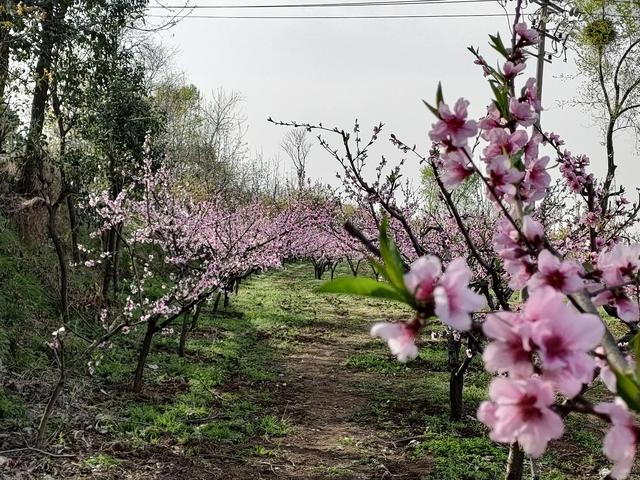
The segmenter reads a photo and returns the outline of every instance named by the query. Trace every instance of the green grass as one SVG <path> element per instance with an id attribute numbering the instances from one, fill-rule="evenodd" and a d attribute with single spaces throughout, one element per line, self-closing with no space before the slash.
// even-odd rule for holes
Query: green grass
<path id="1" fill-rule="evenodd" d="M 197 329 L 188 339 L 185 359 L 176 354 L 179 326 L 173 326 L 177 333 L 157 336 L 147 363 L 143 395 L 128 394 L 141 331 L 115 337 L 112 348 L 99 350 L 94 382 L 118 399 L 108 407 L 87 405 L 87 409 L 98 418 L 109 439 L 124 441 L 130 449 L 152 446 L 180 445 L 190 455 L 197 457 L 200 447 L 214 452 L 218 447 L 227 448 L 239 457 L 279 457 L 287 436 L 300 433 L 300 427 L 286 413 L 285 401 L 274 389 L 281 375 L 287 373 L 287 356 L 305 347 L 306 342 L 323 342 L 341 335 L 353 348 L 343 362 L 344 372 L 365 400 L 349 421 L 370 431 L 386 442 L 409 436 L 421 436 L 406 451 L 412 462 L 428 461 L 423 480 L 484 480 L 501 478 L 508 449 L 489 441 L 485 427 L 473 419 L 478 405 L 485 398 L 490 376 L 475 359 L 467 373 L 464 392 L 465 422 L 451 423 L 448 419 L 448 362 L 445 342 L 431 342 L 426 334 L 418 359 L 405 365 L 393 360 L 383 342 L 366 337 L 369 323 L 406 318 L 412 314 L 405 307 L 382 301 L 352 297 L 317 295 L 314 290 L 319 285 L 309 265 L 295 264 L 273 272 L 256 275 L 244 283 L 228 309 L 213 313 L 208 305 L 202 314 Z M 15 253 L 22 247 L 13 232 L 0 230 L 0 360 L 16 372 L 47 372 L 52 363 L 43 340 L 57 320 L 55 303 L 33 264 L 40 260 Z M 585 417 L 569 416 L 563 448 L 552 447 L 539 462 L 543 480 L 572 480 L 607 464 L 601 453 L 602 429 Z M 350 436 L 339 436 L 334 447 L 337 451 L 349 450 L 358 457 L 351 463 L 315 467 L 320 478 L 352 478 L 357 466 L 385 463 L 379 451 Z M 0 428 L 15 429 L 35 424 L 22 398 L 0 388 Z M 83 467 L 99 469 L 122 468 L 120 460 L 105 454 L 95 454 L 82 460 Z M 590 395 L 602 395 L 597 388 Z M 347 273 L 345 265 L 338 272 Z"/>
<path id="2" fill-rule="evenodd" d="M 116 458 L 112 456 L 105 454 L 98 454 L 87 457 L 83 460 L 83 464 L 87 467 L 94 469 L 100 469 L 104 470 L 113 468 L 121 464 L 122 462 Z"/>
<path id="3" fill-rule="evenodd" d="M 443 435 L 435 434 L 414 448 L 414 455 L 428 455 L 434 458 L 434 470 L 422 479 L 427 480 L 492 480 L 502 477 L 506 458 L 506 449 L 497 446 L 486 437 L 457 437 L 453 431 Z"/>
<path id="4" fill-rule="evenodd" d="M 23 399 L 15 395 L 6 392 L 0 387 L 0 428 L 20 427 L 26 424 L 28 418 L 26 405 Z"/>

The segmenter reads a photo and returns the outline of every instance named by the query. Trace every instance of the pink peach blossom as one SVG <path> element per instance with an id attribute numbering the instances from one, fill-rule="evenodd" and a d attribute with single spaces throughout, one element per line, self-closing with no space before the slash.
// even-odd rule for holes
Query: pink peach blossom
<path id="1" fill-rule="evenodd" d="M 494 340 L 485 347 L 483 358 L 487 370 L 500 373 L 508 372 L 512 378 L 526 378 L 531 376 L 534 372 L 532 360 L 532 351 L 529 339 L 529 330 L 527 323 L 519 313 L 503 312 L 488 315 L 483 325 L 483 331 L 487 338 Z"/>
<path id="2" fill-rule="evenodd" d="M 423 256 L 414 261 L 411 266 L 409 271 L 404 276 L 404 282 L 406 287 L 415 297 L 419 301 L 428 301 L 432 299 L 436 284 L 442 272 L 440 260 L 434 256 Z"/>
<path id="3" fill-rule="evenodd" d="M 511 99 L 509 109 L 510 107 L 510 112 L 513 117 L 520 125 L 525 127 L 533 125 L 538 119 L 538 115 L 528 102 L 520 102 L 515 99 Z"/>
<path id="4" fill-rule="evenodd" d="M 450 188 L 455 188 L 463 182 L 474 173 L 474 170 L 462 149 L 458 149 L 451 152 L 445 153 L 441 156 L 442 162 L 442 171 L 441 178 L 444 185 Z"/>
<path id="5" fill-rule="evenodd" d="M 473 274 L 463 258 L 457 258 L 451 262 L 445 271 L 434 291 L 435 307 L 435 314 L 446 324 L 457 330 L 469 330 L 471 327 L 471 318 L 470 313 L 484 307 L 485 305 L 485 298 L 467 288 Z"/>
<path id="6" fill-rule="evenodd" d="M 546 249 L 541 251 L 538 257 L 538 267 L 539 271 L 531 278 L 528 284 L 532 291 L 543 286 L 548 286 L 566 294 L 575 292 L 584 288 L 584 281 L 580 275 L 582 268 L 579 264 L 571 261 L 562 261 Z"/>
<path id="7" fill-rule="evenodd" d="M 522 22 L 515 25 L 515 31 L 525 42 L 529 44 L 533 44 L 537 43 L 538 39 L 538 33 L 536 30 L 528 28 L 526 22 Z"/>
<path id="8" fill-rule="evenodd" d="M 486 160 L 490 160 L 501 155 L 511 155 L 522 149 L 527 142 L 528 137 L 526 130 L 518 130 L 513 133 L 510 133 L 503 129 L 495 128 L 489 131 L 488 136 L 489 145 L 483 150 L 483 154 Z"/>
<path id="9" fill-rule="evenodd" d="M 556 302 L 556 308 L 540 312 L 541 319 L 532 330 L 532 339 L 539 351 L 543 367 L 543 378 L 550 380 L 560 392 L 571 398 L 579 393 L 583 384 L 591 382 L 596 363 L 589 352 L 598 346 L 604 334 L 604 327 L 599 317 L 595 315 L 577 312 L 572 306 L 565 304 L 560 308 L 555 299 L 562 299 L 562 295 L 550 289 L 545 289 L 543 293 L 548 296 L 550 300 Z"/>
<path id="10" fill-rule="evenodd" d="M 505 195 L 510 196 L 514 196 L 516 192 L 515 184 L 519 182 L 524 177 L 524 173 L 512 167 L 511 162 L 507 156 L 502 155 L 492 159 L 487 168 L 488 179 L 495 193 L 499 198 Z M 488 194 L 493 196 L 493 192 Z"/>
<path id="11" fill-rule="evenodd" d="M 462 147 L 466 145 L 468 138 L 476 135 L 477 131 L 477 123 L 473 120 L 467 120 L 467 109 L 469 102 L 461 98 L 455 104 L 453 114 L 446 103 L 441 103 L 438 107 L 440 120 L 434 124 L 429 134 L 432 141 L 437 142 L 447 142 L 456 147 Z"/>
<path id="12" fill-rule="evenodd" d="M 628 477 L 634 462 L 638 440 L 638 431 L 633 419 L 626 406 L 619 398 L 615 403 L 601 403 L 595 406 L 595 411 L 608 415 L 612 425 L 604 439 L 603 450 L 605 454 L 610 460 L 615 463 L 609 475 L 616 480 L 624 479 Z"/>
<path id="13" fill-rule="evenodd" d="M 543 453 L 550 440 L 559 438 L 563 435 L 564 427 L 561 417 L 550 408 L 554 401 L 554 396 L 550 385 L 537 378 L 532 378 L 525 380 L 516 380 L 500 377 L 492 381 L 489 388 L 490 401 L 482 402 L 477 413 L 478 419 L 486 425 L 491 428 L 490 436 L 493 441 L 508 443 L 518 442 L 526 453 L 537 458 Z"/>
<path id="14" fill-rule="evenodd" d="M 391 352 L 400 362 L 404 363 L 417 357 L 418 355 L 418 349 L 415 342 L 417 332 L 404 323 L 395 323 L 381 322 L 373 325 L 370 332 L 372 336 L 381 338 L 387 341 Z"/>

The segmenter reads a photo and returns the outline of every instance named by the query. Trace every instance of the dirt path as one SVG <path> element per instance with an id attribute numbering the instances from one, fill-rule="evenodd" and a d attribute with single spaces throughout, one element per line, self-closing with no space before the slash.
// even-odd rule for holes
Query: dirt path
<path id="1" fill-rule="evenodd" d="M 366 326 L 362 321 L 352 322 L 349 329 L 344 327 L 344 319 L 337 313 L 335 318 L 320 327 L 313 327 L 300 336 L 305 345 L 286 359 L 287 375 L 282 379 L 287 386 L 282 397 L 282 413 L 292 425 L 292 432 L 279 442 L 276 457 L 268 461 L 259 461 L 263 478 L 275 477 L 297 479 L 420 479 L 429 469 L 428 461 L 410 459 L 406 452 L 407 441 L 394 444 L 399 439 L 356 418 L 367 405 L 372 394 L 370 385 L 376 381 L 371 374 L 346 368 L 347 360 L 362 350 L 371 339 L 366 333 Z"/>

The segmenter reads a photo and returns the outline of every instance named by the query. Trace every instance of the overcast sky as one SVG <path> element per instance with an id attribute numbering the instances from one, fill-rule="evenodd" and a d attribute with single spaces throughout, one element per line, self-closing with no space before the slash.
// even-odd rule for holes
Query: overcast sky
<path id="1" fill-rule="evenodd" d="M 349 128 L 357 116 L 364 132 L 382 120 L 387 126 L 387 134 L 393 132 L 408 142 L 427 148 L 427 132 L 433 119 L 420 100 L 433 101 L 438 80 L 442 82 L 446 100 L 452 102 L 461 95 L 471 100 L 471 114 L 478 118 L 486 112 L 490 91 L 466 46 L 480 46 L 487 60 L 495 58 L 487 45 L 487 34 L 499 31 L 508 38 L 508 23 L 505 17 L 474 17 L 465 18 L 276 20 L 272 19 L 219 19 L 187 18 L 158 36 L 166 46 L 177 49 L 176 67 L 184 72 L 188 80 L 204 92 L 221 88 L 238 92 L 245 98 L 244 111 L 248 120 L 247 140 L 252 151 L 262 151 L 266 159 L 281 153 L 279 146 L 286 129 L 266 123 L 267 117 Z M 597 172 L 602 172 L 605 160 L 599 129 L 582 110 L 558 107 L 558 101 L 574 98 L 581 82 L 560 77 L 575 74 L 574 62 L 556 59 L 545 71 L 542 125 L 545 130 L 559 132 L 566 140 L 571 151 L 588 153 Z M 497 3 L 448 4 L 426 5 L 405 7 L 319 8 L 259 10 L 197 10 L 191 15 L 364 15 L 505 13 Z M 619 147 L 619 178 L 626 179 L 627 187 L 635 187 L 639 182 L 636 154 L 628 140 Z M 335 163 L 317 144 L 311 152 L 310 176 L 334 182 Z M 226 4 L 275 4 L 274 0 L 226 0 Z M 380 141 L 379 153 L 390 153 L 385 136 Z M 418 172 L 417 162 L 409 162 L 408 173 L 414 175 Z M 213 0 L 191 0 L 191 4 L 214 5 Z M 535 77 L 535 61 L 530 60 L 528 74 Z"/>

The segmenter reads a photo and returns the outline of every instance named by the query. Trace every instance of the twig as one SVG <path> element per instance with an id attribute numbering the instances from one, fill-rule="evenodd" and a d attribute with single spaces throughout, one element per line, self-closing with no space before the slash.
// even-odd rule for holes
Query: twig
<path id="1" fill-rule="evenodd" d="M 25 447 L 21 448 L 13 449 L 8 450 L 0 451 L 0 455 L 11 453 L 27 452 L 27 451 L 44 455 L 51 457 L 58 458 L 72 458 L 77 456 L 77 454 L 58 454 L 33 447 Z"/>

